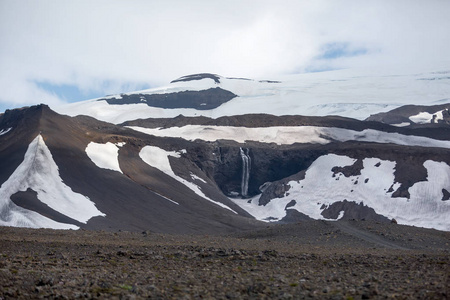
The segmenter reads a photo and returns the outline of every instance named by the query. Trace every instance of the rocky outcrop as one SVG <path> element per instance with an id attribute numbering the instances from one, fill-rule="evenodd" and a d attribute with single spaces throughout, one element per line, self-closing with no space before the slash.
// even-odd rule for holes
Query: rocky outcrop
<path id="1" fill-rule="evenodd" d="M 448 110 L 450 107 L 450 103 L 445 104 L 435 105 L 430 106 L 416 105 L 405 105 L 397 108 L 390 111 L 376 114 L 372 115 L 365 120 L 368 121 L 372 121 L 384 123 L 388 124 L 415 123 L 410 120 L 410 117 L 418 114 L 422 112 L 426 112 L 432 114 L 444 110 L 444 120 L 435 121 L 430 123 L 441 123 L 450 124 L 449 119 L 449 115 Z"/>
<path id="2" fill-rule="evenodd" d="M 99 101 L 105 101 L 109 104 L 113 105 L 132 104 L 144 103 L 152 107 L 165 108 L 169 109 L 178 108 L 191 108 L 199 110 L 207 110 L 216 108 L 238 96 L 229 91 L 217 87 L 205 90 L 197 91 L 184 91 L 175 93 L 155 94 L 121 94 L 119 98 L 114 98 L 100 99 Z"/>
<path id="3" fill-rule="evenodd" d="M 214 80 L 215 83 L 218 84 L 220 83 L 220 76 L 216 75 L 217 74 L 203 73 L 199 73 L 201 74 L 196 74 L 184 76 L 170 82 L 170 83 L 183 82 L 193 81 L 197 80 L 208 79 L 208 78 Z"/>
<path id="4" fill-rule="evenodd" d="M 383 216 L 376 213 L 374 209 L 366 206 L 362 203 L 357 204 L 346 200 L 341 201 L 333 203 L 325 208 L 321 213 L 325 218 L 337 220 L 342 212 L 343 213 L 342 220 L 350 220 L 354 219 L 363 220 L 372 220 L 382 222 L 389 222 L 390 220 Z"/>

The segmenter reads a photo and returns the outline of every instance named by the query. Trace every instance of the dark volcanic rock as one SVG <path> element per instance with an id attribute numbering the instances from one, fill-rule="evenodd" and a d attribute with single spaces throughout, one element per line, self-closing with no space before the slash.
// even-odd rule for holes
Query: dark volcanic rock
<path id="1" fill-rule="evenodd" d="M 261 192 L 259 188 L 265 183 L 270 182 L 274 182 L 291 176 L 298 173 L 299 171 L 307 169 L 314 160 L 325 153 L 315 145 L 306 146 L 301 144 L 282 147 L 274 147 L 257 143 L 248 143 L 244 146 L 250 148 L 251 166 L 251 170 L 250 174 L 248 196 L 253 196 Z M 214 143 L 216 146 L 214 150 L 215 162 L 213 179 L 226 195 L 232 195 L 234 191 L 239 193 L 242 179 L 242 161 L 239 150 L 242 145 L 221 141 Z M 273 192 L 272 187 L 268 186 L 267 194 Z M 205 161 L 195 160 L 199 165 L 203 165 Z M 280 190 L 277 194 L 281 193 Z"/>
<path id="2" fill-rule="evenodd" d="M 159 94 L 122 94 L 120 99 L 115 98 L 101 99 L 99 101 L 105 100 L 109 104 L 115 105 L 144 103 L 149 106 L 163 108 L 167 108 L 171 109 L 176 108 L 190 108 L 202 110 L 214 109 L 238 96 L 229 91 L 217 87 L 205 90 L 197 91 L 184 91 L 175 93 Z"/>
<path id="3" fill-rule="evenodd" d="M 342 220 L 350 220 L 354 219 L 361 220 L 372 220 L 382 222 L 389 222 L 389 219 L 383 216 L 378 214 L 371 208 L 366 206 L 362 203 L 357 204 L 346 200 L 341 201 L 333 203 L 322 211 L 321 215 L 328 219 L 337 219 L 342 210 L 344 213 Z"/>
<path id="4" fill-rule="evenodd" d="M 450 125 L 450 108 L 446 108 L 448 109 L 444 110 L 442 114 L 443 114 L 443 118 L 442 123 L 444 123 L 448 125 Z"/>
<path id="5" fill-rule="evenodd" d="M 18 206 L 33 211 L 42 215 L 57 222 L 69 224 L 73 224 L 77 226 L 82 226 L 81 223 L 69 217 L 58 212 L 51 208 L 46 204 L 41 202 L 37 197 L 37 193 L 31 189 L 27 189 L 27 191 L 23 192 L 19 192 L 11 196 L 11 201 Z"/>
<path id="6" fill-rule="evenodd" d="M 4 114 L 0 115 L 0 130 L 11 129 L 8 133 L 0 136 L 0 185 L 7 180 L 16 169 L 22 162 L 26 151 L 29 145 L 32 141 L 39 133 L 39 124 L 43 109 L 49 108 L 44 105 L 36 105 L 38 106 L 27 107 L 11 110 L 6 110 Z"/>
<path id="7" fill-rule="evenodd" d="M 279 221 L 278 223 L 282 224 L 285 223 L 295 223 L 305 221 L 310 221 L 314 220 L 307 215 L 302 213 L 301 213 L 294 209 L 287 209 L 286 212 L 286 216 Z"/>
<path id="8" fill-rule="evenodd" d="M 350 166 L 340 167 L 333 167 L 331 171 L 333 172 L 333 176 L 337 174 L 337 173 L 341 173 L 345 176 L 347 177 L 361 175 L 361 171 L 363 168 L 363 163 L 362 159 L 357 159 L 354 164 Z"/>
<path id="9" fill-rule="evenodd" d="M 442 201 L 445 201 L 450 200 L 450 192 L 445 189 L 442 189 L 443 197 L 442 196 Z"/>
<path id="10" fill-rule="evenodd" d="M 247 127 L 251 128 L 260 127 L 285 126 L 311 126 L 334 127 L 350 129 L 360 131 L 366 129 L 386 130 L 396 131 L 398 128 L 375 122 L 369 122 L 359 121 L 354 119 L 337 116 L 325 116 L 325 117 L 290 115 L 280 116 L 276 116 L 268 114 L 244 114 L 246 115 L 224 116 L 215 119 L 202 116 L 196 117 L 186 117 L 182 115 L 175 118 L 153 118 L 128 121 L 120 125 L 131 126 L 138 126 L 150 128 L 161 127 L 167 128 L 176 126 L 179 127 L 187 125 L 231 126 L 238 127 Z"/>
<path id="11" fill-rule="evenodd" d="M 271 182 L 263 191 L 259 200 L 259 205 L 265 205 L 272 201 L 276 201 L 276 198 L 280 198 L 288 195 L 288 192 L 290 188 L 289 181 L 298 181 L 304 179 L 306 170 L 304 170 L 295 174 L 277 181 L 275 182 Z M 291 203 L 296 200 L 292 200 Z"/>
<path id="12" fill-rule="evenodd" d="M 178 79 L 171 81 L 171 83 L 182 82 L 186 82 L 190 81 L 206 79 L 208 78 L 214 80 L 218 85 L 220 82 L 220 78 L 218 75 L 207 73 L 199 73 L 201 74 L 197 74 L 189 75 L 181 77 Z"/>

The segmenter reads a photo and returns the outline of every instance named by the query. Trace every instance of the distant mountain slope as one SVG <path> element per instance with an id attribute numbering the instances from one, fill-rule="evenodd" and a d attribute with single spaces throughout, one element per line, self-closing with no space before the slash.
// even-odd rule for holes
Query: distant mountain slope
<path id="1" fill-rule="evenodd" d="M 140 125 L 132 128 L 102 122 L 87 116 L 70 117 L 57 114 L 45 105 L 9 111 L 0 116 L 0 220 L 2 225 L 34 227 L 140 230 L 186 233 L 230 232 L 265 226 L 259 220 L 289 222 L 311 219 L 371 219 L 388 222 L 392 218 L 403 224 L 450 230 L 450 143 L 447 127 L 413 128 L 399 128 L 376 122 L 366 122 L 335 116 L 329 117 L 279 116 L 257 114 L 223 117 L 217 119 L 186 117 L 149 119 L 127 122 L 122 125 Z"/>
<path id="2" fill-rule="evenodd" d="M 258 226 L 251 219 L 245 218 L 248 214 L 221 194 L 214 185 L 208 185 L 194 178 L 206 177 L 196 166 L 182 158 L 176 159 L 173 163 L 175 169 L 179 168 L 188 173 L 187 181 L 201 187 L 205 196 L 200 196 L 185 185 L 165 174 L 160 170 L 147 164 L 139 157 L 139 153 L 146 144 L 177 151 L 193 148 L 189 143 L 181 142 L 171 139 L 151 138 L 128 129 L 97 121 L 91 118 L 72 118 L 58 115 L 45 106 L 40 106 L 21 110 L 7 111 L 0 119 L 0 128 L 12 127 L 11 131 L 1 136 L 0 167 L 1 188 L 0 195 L 3 195 L 0 210 L 1 225 L 33 227 L 69 228 L 78 227 L 97 229 L 153 230 L 159 232 L 182 232 L 189 233 L 226 232 Z M 87 155 L 86 148 L 93 141 L 100 144 L 113 143 L 122 143 L 117 158 L 122 173 L 97 166 Z M 54 188 L 45 176 L 51 176 L 67 187 L 71 194 L 64 198 L 80 208 L 86 207 L 83 201 L 92 201 L 100 215 L 76 220 L 76 215 L 70 215 L 74 210 L 64 204 L 60 187 Z M 44 215 L 46 222 L 35 222 L 27 216 L 35 216 L 40 213 Z M 32 203 L 47 203 L 53 210 L 38 208 Z M 65 223 L 61 223 L 62 218 L 55 219 L 56 212 L 68 217 Z M 15 176 L 21 168 L 26 170 L 19 174 L 34 174 L 27 177 Z M 56 172 L 53 176 L 46 170 L 49 165 Z M 9 187 L 12 179 L 18 187 L 13 190 Z M 54 205 L 46 200 L 48 196 L 54 197 Z M 216 205 L 204 197 L 215 198 Z M 39 145 L 41 150 L 33 150 L 34 144 Z M 225 205 L 231 209 L 223 209 Z M 12 154 L 11 149 L 17 149 Z M 42 151 L 46 156 L 40 156 Z"/>

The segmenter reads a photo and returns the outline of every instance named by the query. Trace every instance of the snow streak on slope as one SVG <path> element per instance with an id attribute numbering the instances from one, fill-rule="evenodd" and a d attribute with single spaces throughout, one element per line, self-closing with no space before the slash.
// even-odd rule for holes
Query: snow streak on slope
<path id="1" fill-rule="evenodd" d="M 180 182 L 189 188 L 201 197 L 213 203 L 229 210 L 235 213 L 237 213 L 227 206 L 219 202 L 213 200 L 209 198 L 203 193 L 199 187 L 193 183 L 186 180 L 176 175 L 173 171 L 171 167 L 170 162 L 168 157 L 171 156 L 177 158 L 181 157 L 179 153 L 174 151 L 167 151 L 157 147 L 153 146 L 145 146 L 140 152 L 139 154 L 142 160 L 149 165 L 156 168 Z"/>
<path id="2" fill-rule="evenodd" d="M 357 131 L 339 128 L 327 127 L 305 126 L 281 126 L 254 128 L 222 126 L 187 125 L 182 127 L 158 128 L 145 128 L 134 126 L 127 126 L 131 129 L 155 136 L 168 137 L 177 137 L 193 141 L 197 139 L 201 139 L 205 141 L 216 141 L 221 139 L 232 140 L 241 143 L 248 141 L 257 141 L 265 143 L 287 144 L 300 143 L 310 143 L 325 144 L 334 141 L 355 141 L 385 143 L 390 143 L 402 145 L 446 148 L 450 148 L 450 141 L 435 140 L 427 137 L 409 136 L 396 133 L 390 133 L 369 129 L 361 131 Z"/>
<path id="3" fill-rule="evenodd" d="M 32 211 L 27 210 L 17 206 L 10 200 L 10 196 L 20 191 L 25 191 L 30 188 L 37 193 L 37 198 L 54 210 L 80 222 L 85 223 L 91 218 L 95 216 L 104 216 L 104 214 L 97 209 L 94 204 L 89 198 L 78 193 L 73 192 L 70 187 L 66 186 L 63 182 L 59 174 L 58 168 L 54 160 L 41 135 L 38 135 L 29 146 L 23 161 L 10 177 L 0 188 L 0 224 L 8 226 L 29 227 L 42 227 L 60 229 L 74 229 L 79 228 L 76 226 L 59 223 L 45 217 Z"/>
<path id="4" fill-rule="evenodd" d="M 398 68 L 390 70 L 338 70 L 323 72 L 299 74 L 275 78 L 278 82 L 224 78 L 219 76 L 220 84 L 209 78 L 198 80 L 172 83 L 159 88 L 135 92 L 129 94 L 159 94 L 203 90 L 218 87 L 229 91 L 239 96 L 215 109 L 201 111 L 193 109 L 166 109 L 150 107 L 144 103 L 124 105 L 109 105 L 106 101 L 97 99 L 71 104 L 61 107 L 53 107 L 57 112 L 73 116 L 82 114 L 89 115 L 101 120 L 117 124 L 129 120 L 133 120 L 141 118 L 172 118 L 181 114 L 185 116 L 197 116 L 201 115 L 213 118 L 254 113 L 264 113 L 276 115 L 306 115 L 313 116 L 338 115 L 364 120 L 372 114 L 385 112 L 406 104 L 425 105 L 431 105 L 442 99 L 447 99 L 450 92 L 450 86 L 447 79 L 439 80 L 424 80 L 424 78 L 438 76 L 436 71 L 448 70 L 450 66 L 443 65 L 433 70 Z M 120 95 L 107 97 L 121 99 Z"/>
<path id="5" fill-rule="evenodd" d="M 88 156 L 97 167 L 101 168 L 108 169 L 116 171 L 123 173 L 120 168 L 118 159 L 118 155 L 119 147 L 123 146 L 123 144 L 115 144 L 108 142 L 105 144 L 90 142 L 85 150 Z"/>
<path id="6" fill-rule="evenodd" d="M 8 129 L 4 129 L 0 130 L 0 136 L 5 134 L 9 132 L 12 128 L 6 128 Z"/>
<path id="7" fill-rule="evenodd" d="M 295 204 L 287 209 L 294 209 L 315 219 L 325 219 L 320 213 L 332 204 L 345 200 L 373 208 L 375 212 L 388 218 L 394 218 L 401 224 L 432 228 L 450 231 L 450 201 L 442 201 L 442 189 L 450 190 L 450 166 L 443 162 L 426 161 L 424 165 L 428 172 L 427 181 L 414 184 L 409 190 L 411 199 L 403 198 L 391 198 L 393 192 L 399 187 L 401 183 L 396 183 L 394 174 L 396 162 L 386 161 L 376 158 L 367 158 L 363 160 L 363 168 L 360 175 L 345 177 L 341 172 L 333 176 L 332 168 L 336 166 L 341 167 L 352 165 L 356 160 L 348 157 L 330 154 L 318 158 L 307 171 L 303 180 L 289 182 L 290 190 L 281 198 L 273 199 L 264 206 L 259 206 L 258 197 L 253 198 L 251 202 L 236 199 L 232 200 L 259 220 L 276 221 L 281 219 L 286 215 L 286 205 L 295 199 Z M 341 211 L 340 218 L 344 215 Z"/>

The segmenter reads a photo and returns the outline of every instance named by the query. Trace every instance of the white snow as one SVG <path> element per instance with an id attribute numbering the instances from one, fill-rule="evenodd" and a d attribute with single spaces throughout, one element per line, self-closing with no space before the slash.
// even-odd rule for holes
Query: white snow
<path id="1" fill-rule="evenodd" d="M 179 205 L 179 203 L 169 198 L 158 193 L 154 191 L 152 191 L 152 192 L 161 197 L 164 199 L 165 199 L 177 205 Z"/>
<path id="2" fill-rule="evenodd" d="M 236 212 L 224 204 L 213 200 L 206 196 L 201 190 L 199 186 L 178 176 L 174 173 L 170 164 L 169 157 L 170 156 L 177 158 L 181 157 L 180 156 L 179 152 L 171 151 L 167 151 L 158 147 L 154 146 L 146 146 L 141 149 L 139 154 L 142 160 L 149 165 L 153 167 L 158 169 L 171 177 L 182 183 L 201 197 L 217 205 L 227 209 L 237 214 Z"/>
<path id="3" fill-rule="evenodd" d="M 403 122 L 401 123 L 395 124 L 391 124 L 392 126 L 401 127 L 405 127 L 411 125 L 411 123 L 409 122 Z"/>
<path id="4" fill-rule="evenodd" d="M 338 220 L 342 219 L 345 213 L 345 211 L 340 211 L 338 216 L 336 220 Z"/>
<path id="5" fill-rule="evenodd" d="M 148 134 L 157 136 L 170 137 L 178 137 L 192 141 L 197 139 L 201 139 L 205 141 L 215 141 L 220 139 L 233 140 L 243 144 L 246 141 L 257 141 L 269 143 L 273 142 L 279 144 L 291 144 L 295 142 L 308 143 L 326 143 L 330 142 L 321 137 L 317 127 L 308 126 L 296 127 L 279 127 L 255 128 L 224 126 L 213 126 L 191 125 L 187 125 L 182 127 L 156 128 L 145 128 L 134 126 L 128 126 L 128 128 Z"/>
<path id="6" fill-rule="evenodd" d="M 90 100 L 52 108 L 61 114 L 76 115 L 85 114 L 107 122 L 116 123 L 143 118 L 171 118 L 182 114 L 186 116 L 205 116 L 215 118 L 228 115 L 238 115 L 250 113 L 266 113 L 276 115 L 311 115 L 315 116 L 338 115 L 360 119 L 364 119 L 375 113 L 385 112 L 406 104 L 431 105 L 448 98 L 450 87 L 447 80 L 422 80 L 430 76 L 437 76 L 435 71 L 448 70 L 450 65 L 442 65 L 432 70 L 428 69 L 410 69 L 406 66 L 396 67 L 389 70 L 348 69 L 323 72 L 298 74 L 269 79 L 280 80 L 280 83 L 261 82 L 257 80 L 247 80 L 220 78 L 221 83 L 217 84 L 211 79 L 206 79 L 184 82 L 173 83 L 159 88 L 135 92 L 143 94 L 154 94 L 171 93 L 190 90 L 195 91 L 218 87 L 228 90 L 239 96 L 215 109 L 209 110 L 181 109 L 166 109 L 149 107 L 144 103 L 124 105 L 110 105 L 105 101 Z"/>
<path id="7" fill-rule="evenodd" d="M 9 132 L 12 128 L 6 128 L 8 129 L 4 129 L 0 130 L 0 136 L 5 134 Z"/>
<path id="8" fill-rule="evenodd" d="M 120 168 L 118 159 L 118 155 L 119 147 L 123 147 L 124 143 L 112 144 L 114 143 L 108 142 L 105 144 L 90 142 L 87 146 L 85 150 L 88 156 L 97 167 L 117 171 L 123 173 Z"/>
<path id="9" fill-rule="evenodd" d="M 192 179 L 194 180 L 198 180 L 204 183 L 207 183 L 205 180 L 196 175 L 191 172 L 190 174 Z"/>
<path id="10" fill-rule="evenodd" d="M 268 222 L 281 220 L 286 215 L 285 206 L 292 200 L 289 200 L 282 198 L 270 201 L 269 203 L 264 206 L 258 205 L 261 194 L 256 196 L 249 199 L 229 198 L 232 201 L 246 211 L 256 219 L 259 220 Z"/>
<path id="11" fill-rule="evenodd" d="M 430 123 L 431 123 L 432 119 L 433 119 L 433 115 L 436 115 L 436 122 L 440 120 L 443 120 L 443 111 L 445 110 L 441 110 L 434 113 L 422 112 L 416 115 L 410 116 L 409 119 L 415 123 L 421 124 Z"/>
<path id="12" fill-rule="evenodd" d="M 290 188 L 282 198 L 273 199 L 265 206 L 258 206 L 259 196 L 252 198 L 250 203 L 244 200 L 234 199 L 232 200 L 259 220 L 274 221 L 282 219 L 286 214 L 285 206 L 294 199 L 297 203 L 287 209 L 295 209 L 315 219 L 326 219 L 320 214 L 324 209 L 333 203 L 346 200 L 357 204 L 361 203 L 374 209 L 376 213 L 383 215 L 389 218 L 395 218 L 401 224 L 432 228 L 450 231 L 450 201 L 442 201 L 442 189 L 450 190 L 450 166 L 443 162 L 426 161 L 424 165 L 428 172 L 427 181 L 415 183 L 409 190 L 411 199 L 403 198 L 391 198 L 392 193 L 400 187 L 400 183 L 395 182 L 394 172 L 396 163 L 391 161 L 386 161 L 376 158 L 367 158 L 363 160 L 363 168 L 360 175 L 346 177 L 340 172 L 334 178 L 331 169 L 335 166 L 342 167 L 352 165 L 356 160 L 349 157 L 330 154 L 318 158 L 308 169 L 303 180 L 289 182 Z M 391 185 L 393 190 L 389 192 Z M 323 204 L 325 208 L 321 209 Z"/>
<path id="13" fill-rule="evenodd" d="M 39 228 L 39 227 L 59 229 L 77 229 L 78 227 L 73 225 L 60 223 L 54 221 L 35 212 L 17 206 L 10 200 L 10 196 L 20 191 L 25 191 L 29 188 L 36 192 L 39 200 L 60 213 L 85 224 L 91 218 L 97 216 L 104 216 L 104 214 L 98 210 L 93 202 L 87 197 L 81 194 L 73 192 L 70 187 L 64 184 L 59 174 L 58 167 L 55 162 L 41 135 L 38 135 L 29 146 L 26 153 L 23 161 L 9 178 L 0 188 L 0 225 L 8 226 L 27 227 Z"/>
<path id="14" fill-rule="evenodd" d="M 444 141 L 423 137 L 404 135 L 396 133 L 390 133 L 369 129 L 361 131 L 357 131 L 339 128 L 327 127 L 305 126 L 280 126 L 253 128 L 244 127 L 218 126 L 187 125 L 182 127 L 158 128 L 146 128 L 134 126 L 127 126 L 131 129 L 151 135 L 165 137 L 177 137 L 192 141 L 198 139 L 206 141 L 216 141 L 221 139 L 232 140 L 241 143 L 248 141 L 257 141 L 265 143 L 287 144 L 300 143 L 307 143 L 324 144 L 334 141 L 358 141 L 384 143 L 390 143 L 402 145 L 431 147 L 450 148 L 450 141 Z"/>

